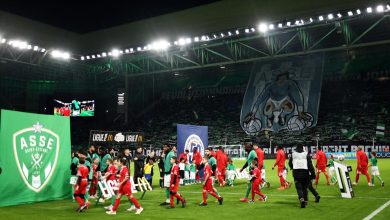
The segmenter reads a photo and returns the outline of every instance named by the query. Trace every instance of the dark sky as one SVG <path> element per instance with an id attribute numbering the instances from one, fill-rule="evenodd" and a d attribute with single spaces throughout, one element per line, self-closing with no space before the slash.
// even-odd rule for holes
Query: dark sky
<path id="1" fill-rule="evenodd" d="M 0 10 L 6 11 L 15 14 L 58 27 L 79 33 L 84 33 L 98 30 L 143 19 L 186 9 L 214 2 L 218 0 L 154 0 L 127 0 L 119 1 L 113 0 L 109 1 L 105 0 L 85 1 L 81 0 L 77 1 L 61 0 L 38 1 L 2 0 L 0 4 Z"/>

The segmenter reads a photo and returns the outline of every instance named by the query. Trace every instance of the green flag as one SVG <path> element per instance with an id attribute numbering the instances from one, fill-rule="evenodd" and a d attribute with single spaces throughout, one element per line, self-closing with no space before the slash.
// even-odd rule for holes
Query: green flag
<path id="1" fill-rule="evenodd" d="M 341 129 L 342 136 L 346 138 L 347 139 L 352 140 L 354 136 L 358 134 L 360 132 L 355 128 L 351 128 L 353 129 Z"/>
<path id="2" fill-rule="evenodd" d="M 382 138 L 384 137 L 385 129 L 385 124 L 383 122 L 379 122 L 377 123 L 376 132 L 376 136 L 378 137 L 382 137 Z"/>
<path id="3" fill-rule="evenodd" d="M 50 200 L 61 199 L 68 197 L 71 189 L 69 184 L 71 147 L 70 140 L 70 126 L 69 117 L 46 115 L 18 112 L 5 110 L 1 110 L 0 141 L 0 164 L 2 164 L 2 172 L 0 175 L 0 207 L 4 206 Z"/>

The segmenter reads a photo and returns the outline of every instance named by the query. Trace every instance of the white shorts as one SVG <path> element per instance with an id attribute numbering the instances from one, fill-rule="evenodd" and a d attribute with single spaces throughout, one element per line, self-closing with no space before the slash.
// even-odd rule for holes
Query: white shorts
<path id="1" fill-rule="evenodd" d="M 372 166 L 371 169 L 371 175 L 375 176 L 379 176 L 380 175 L 378 166 Z"/>
<path id="2" fill-rule="evenodd" d="M 193 180 L 196 178 L 196 172 L 190 172 L 190 179 Z"/>
<path id="3" fill-rule="evenodd" d="M 164 175 L 164 187 L 165 187 L 169 188 L 170 186 L 170 175 Z"/>
<path id="4" fill-rule="evenodd" d="M 185 164 L 183 163 L 179 163 L 179 170 L 185 170 Z"/>
<path id="5" fill-rule="evenodd" d="M 263 169 L 261 171 L 261 178 L 264 179 L 266 178 L 266 171 L 267 170 Z"/>
<path id="6" fill-rule="evenodd" d="M 333 167 L 329 167 L 329 176 L 331 176 L 332 177 L 335 173 L 335 168 Z"/>
<path id="7" fill-rule="evenodd" d="M 187 181 L 190 177 L 190 171 L 185 171 L 185 176 L 184 177 Z"/>
<path id="8" fill-rule="evenodd" d="M 228 170 L 227 173 L 227 179 L 232 180 L 234 179 L 235 175 L 235 171 L 233 170 Z"/>

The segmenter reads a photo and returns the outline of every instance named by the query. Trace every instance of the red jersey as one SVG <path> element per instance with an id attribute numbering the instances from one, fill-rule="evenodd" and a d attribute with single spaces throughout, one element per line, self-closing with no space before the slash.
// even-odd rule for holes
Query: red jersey
<path id="1" fill-rule="evenodd" d="M 217 151 L 217 167 L 222 168 L 227 167 L 228 159 L 227 155 L 221 152 L 219 155 Z"/>
<path id="2" fill-rule="evenodd" d="M 106 173 L 106 179 L 109 180 L 116 180 L 117 169 L 115 165 L 111 164 L 108 168 L 107 172 Z"/>
<path id="3" fill-rule="evenodd" d="M 317 164 L 316 167 L 322 168 L 326 167 L 327 163 L 327 159 L 325 153 L 321 150 L 317 150 L 316 155 Z"/>
<path id="4" fill-rule="evenodd" d="M 257 156 L 258 164 L 258 168 L 261 170 L 263 168 L 264 156 L 264 151 L 262 149 L 258 148 L 255 151 Z"/>
<path id="5" fill-rule="evenodd" d="M 79 176 L 83 179 L 88 179 L 89 171 L 88 167 L 83 164 L 82 164 L 78 167 L 77 176 Z"/>
<path id="6" fill-rule="evenodd" d="M 120 173 L 119 182 L 121 182 L 125 180 L 127 177 L 127 179 L 126 183 L 130 183 L 129 180 L 129 174 L 127 166 L 122 166 Z"/>
<path id="7" fill-rule="evenodd" d="M 180 182 L 179 167 L 177 164 L 174 164 L 172 167 L 170 175 L 170 185 L 178 185 Z M 175 178 L 176 175 L 176 180 Z"/>
<path id="8" fill-rule="evenodd" d="M 277 151 L 277 156 L 275 164 L 277 164 L 277 165 L 279 169 L 283 169 L 285 166 L 285 162 L 286 158 L 285 153 L 283 149 L 281 149 Z"/>
<path id="9" fill-rule="evenodd" d="M 188 154 L 182 153 L 181 153 L 179 157 L 179 161 L 182 161 L 180 160 L 184 159 L 183 163 L 187 163 L 188 158 L 187 155 Z"/>
<path id="10" fill-rule="evenodd" d="M 356 156 L 358 164 L 358 165 L 364 167 L 368 166 L 368 158 L 366 154 L 366 153 L 361 150 L 359 150 L 356 152 Z"/>
<path id="11" fill-rule="evenodd" d="M 70 116 L 71 112 L 71 110 L 67 107 L 66 106 L 63 110 L 63 116 Z"/>
<path id="12" fill-rule="evenodd" d="M 256 179 L 261 179 L 261 172 L 259 168 L 257 167 L 255 167 L 253 171 L 253 176 L 254 174 Z"/>
<path id="13" fill-rule="evenodd" d="M 198 151 L 194 153 L 193 158 L 194 160 L 195 158 L 195 164 L 198 165 L 201 163 L 203 158 L 202 157 L 201 155 Z"/>
<path id="14" fill-rule="evenodd" d="M 213 173 L 211 168 L 209 164 L 207 162 L 204 167 L 204 177 L 209 176 L 207 177 L 209 178 L 204 180 L 206 181 L 211 178 Z"/>

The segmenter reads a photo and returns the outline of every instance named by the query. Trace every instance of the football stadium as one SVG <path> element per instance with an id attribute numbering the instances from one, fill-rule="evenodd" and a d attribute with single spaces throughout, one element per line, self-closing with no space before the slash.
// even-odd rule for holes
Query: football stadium
<path id="1" fill-rule="evenodd" d="M 0 219 L 241 219 L 390 219 L 390 54 L 390 1 L 342 0 L 313 1 L 305 0 L 239 0 L 95 1 L 48 1 L 1 1 L 0 13 Z"/>

